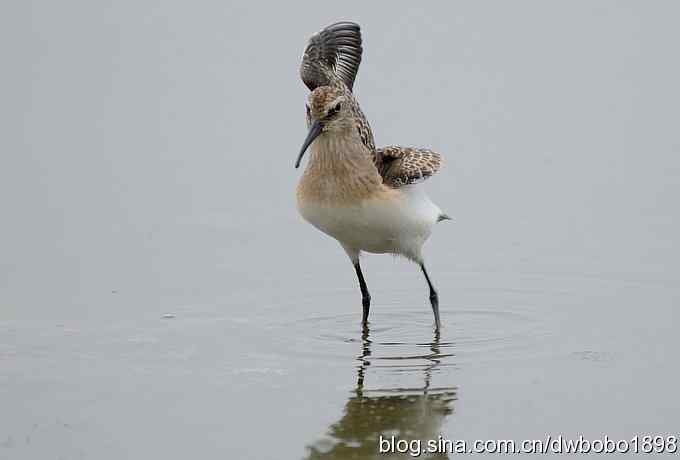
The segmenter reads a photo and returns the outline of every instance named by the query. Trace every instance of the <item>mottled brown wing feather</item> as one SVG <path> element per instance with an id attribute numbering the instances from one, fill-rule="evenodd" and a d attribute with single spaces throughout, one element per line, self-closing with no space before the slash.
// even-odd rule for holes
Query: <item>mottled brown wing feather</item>
<path id="1" fill-rule="evenodd" d="M 300 70 L 301 77 L 306 86 L 312 91 L 320 86 L 335 84 L 339 81 L 343 82 L 351 92 L 362 57 L 362 41 L 359 24 L 351 22 L 338 22 L 327 27 L 311 37 L 305 50 Z"/>
<path id="2" fill-rule="evenodd" d="M 423 181 L 436 173 L 440 168 L 443 163 L 442 157 L 437 153 L 428 149 L 394 146 L 379 148 L 375 151 L 375 164 L 382 177 L 385 184 L 395 188 L 408 184 L 412 184 Z"/>

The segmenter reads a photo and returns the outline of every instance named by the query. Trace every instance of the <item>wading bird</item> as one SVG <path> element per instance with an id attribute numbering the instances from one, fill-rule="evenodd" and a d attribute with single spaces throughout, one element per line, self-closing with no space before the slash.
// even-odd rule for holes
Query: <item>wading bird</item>
<path id="1" fill-rule="evenodd" d="M 302 217 L 318 229 L 336 239 L 345 250 L 355 268 L 362 296 L 364 325 L 368 322 L 371 297 L 361 269 L 359 257 L 362 252 L 402 255 L 419 265 L 428 285 L 436 330 L 440 328 L 438 295 L 425 267 L 422 248 L 436 223 L 450 218 L 427 197 L 418 183 L 435 174 L 442 164 L 441 155 L 428 149 L 394 146 L 376 148 L 369 124 L 352 92 L 354 82 L 362 56 L 362 40 L 359 26 L 351 22 L 338 22 L 327 27 L 311 37 L 305 49 L 300 71 L 301 78 L 310 91 L 306 108 L 309 131 L 295 163 L 297 169 L 305 152 L 310 147 L 309 161 L 297 187 L 297 206 Z"/>

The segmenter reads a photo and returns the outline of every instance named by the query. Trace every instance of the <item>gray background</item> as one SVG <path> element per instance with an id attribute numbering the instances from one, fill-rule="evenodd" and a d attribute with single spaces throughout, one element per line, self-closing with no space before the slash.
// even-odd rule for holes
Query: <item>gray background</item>
<path id="1" fill-rule="evenodd" d="M 428 146 L 444 154 L 447 166 L 425 184 L 431 198 L 455 219 L 437 227 L 426 249 L 431 273 L 441 292 L 445 345 L 451 351 L 434 373 L 439 385 L 456 389 L 455 409 L 437 425 L 437 434 L 466 438 L 522 438 L 564 433 L 629 437 L 637 433 L 678 433 L 677 306 L 680 299 L 680 175 L 678 7 L 677 2 L 450 2 L 435 4 L 300 3 L 19 1 L 0 6 L 1 105 L 0 168 L 0 458 L 183 458 L 198 453 L 205 458 L 299 458 L 340 419 L 356 378 L 360 306 L 353 270 L 338 245 L 302 221 L 295 211 L 293 162 L 304 136 L 304 104 L 307 93 L 296 72 L 307 37 L 334 20 L 353 19 L 362 25 L 365 51 L 355 90 L 380 144 Z M 415 265 L 374 255 L 364 265 L 373 296 L 373 355 L 406 358 L 432 337 L 425 285 Z M 377 389 L 406 387 L 410 373 L 374 366 L 371 383 Z"/>

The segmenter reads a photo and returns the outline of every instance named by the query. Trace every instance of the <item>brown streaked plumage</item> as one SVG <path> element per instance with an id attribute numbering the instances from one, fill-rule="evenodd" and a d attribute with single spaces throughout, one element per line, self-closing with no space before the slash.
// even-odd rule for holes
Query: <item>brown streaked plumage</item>
<path id="1" fill-rule="evenodd" d="M 408 147 L 390 146 L 376 149 L 373 134 L 368 121 L 352 93 L 352 89 L 363 51 L 359 25 L 349 22 L 341 22 L 332 25 L 312 36 L 305 51 L 300 71 L 301 77 L 311 91 L 307 121 L 309 126 L 312 116 L 320 117 L 326 115 L 329 104 L 342 95 L 350 105 L 352 120 L 362 142 L 372 157 L 373 161 L 385 184 L 394 188 L 422 181 L 436 173 L 442 163 L 441 156 L 433 150 Z"/>
<path id="2" fill-rule="evenodd" d="M 358 261 L 361 252 L 400 254 L 419 264 L 428 284 L 436 328 L 440 327 L 438 296 L 425 268 L 421 247 L 429 236 L 435 223 L 448 218 L 415 184 L 433 176 L 441 167 L 442 157 L 430 149 L 393 146 L 376 149 L 373 134 L 352 90 L 363 51 L 359 25 L 349 22 L 340 22 L 329 26 L 312 36 L 305 50 L 300 71 L 301 79 L 311 91 L 307 106 L 307 123 L 309 131 L 294 165 L 297 169 L 308 147 L 311 151 L 308 162 L 297 189 L 298 212 L 310 223 L 339 242 L 347 253 L 355 268 L 362 294 L 363 322 L 367 323 L 370 304 L 370 295 Z"/>
<path id="3" fill-rule="evenodd" d="M 386 197 L 391 189 L 385 186 L 382 178 L 375 167 L 371 156 L 367 152 L 359 136 L 341 136 L 343 137 L 320 136 L 311 147 L 310 158 L 304 173 L 300 180 L 297 190 L 298 200 L 311 200 L 331 206 L 345 206 L 370 198 Z"/>
<path id="4" fill-rule="evenodd" d="M 420 148 L 393 146 L 377 148 L 375 155 L 375 164 L 385 184 L 395 188 L 405 185 L 418 183 L 428 178 L 437 172 L 443 163 L 441 156 L 432 150 Z"/>

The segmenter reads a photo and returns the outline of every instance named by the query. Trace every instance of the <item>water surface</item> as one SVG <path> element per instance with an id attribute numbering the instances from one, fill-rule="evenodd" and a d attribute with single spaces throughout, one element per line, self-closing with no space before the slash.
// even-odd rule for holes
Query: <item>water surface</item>
<path id="1" fill-rule="evenodd" d="M 227 458 L 231 459 L 376 458 L 379 435 L 414 439 L 541 439 L 548 435 L 625 438 L 644 434 L 680 435 L 678 306 L 680 302 L 680 137 L 677 130 L 680 68 L 676 58 L 678 7 L 670 3 L 608 2 L 455 4 L 376 7 L 344 2 L 340 11 L 310 3 L 291 14 L 290 7 L 261 3 L 188 5 L 181 2 L 118 4 L 34 1 L 3 8 L 3 65 L 0 207 L 3 211 L 0 252 L 0 459 Z M 306 38 L 324 24 L 350 16 L 364 28 L 365 55 L 355 89 L 380 144 L 427 145 L 443 154 L 448 164 L 424 184 L 432 199 L 455 220 L 439 224 L 426 247 L 428 269 L 440 293 L 443 329 L 434 335 L 425 281 L 416 266 L 388 256 L 368 256 L 362 263 L 373 300 L 369 329 L 360 327 L 361 305 L 354 272 L 339 245 L 300 220 L 294 206 L 295 156 L 304 137 L 304 90 L 296 70 Z"/>

